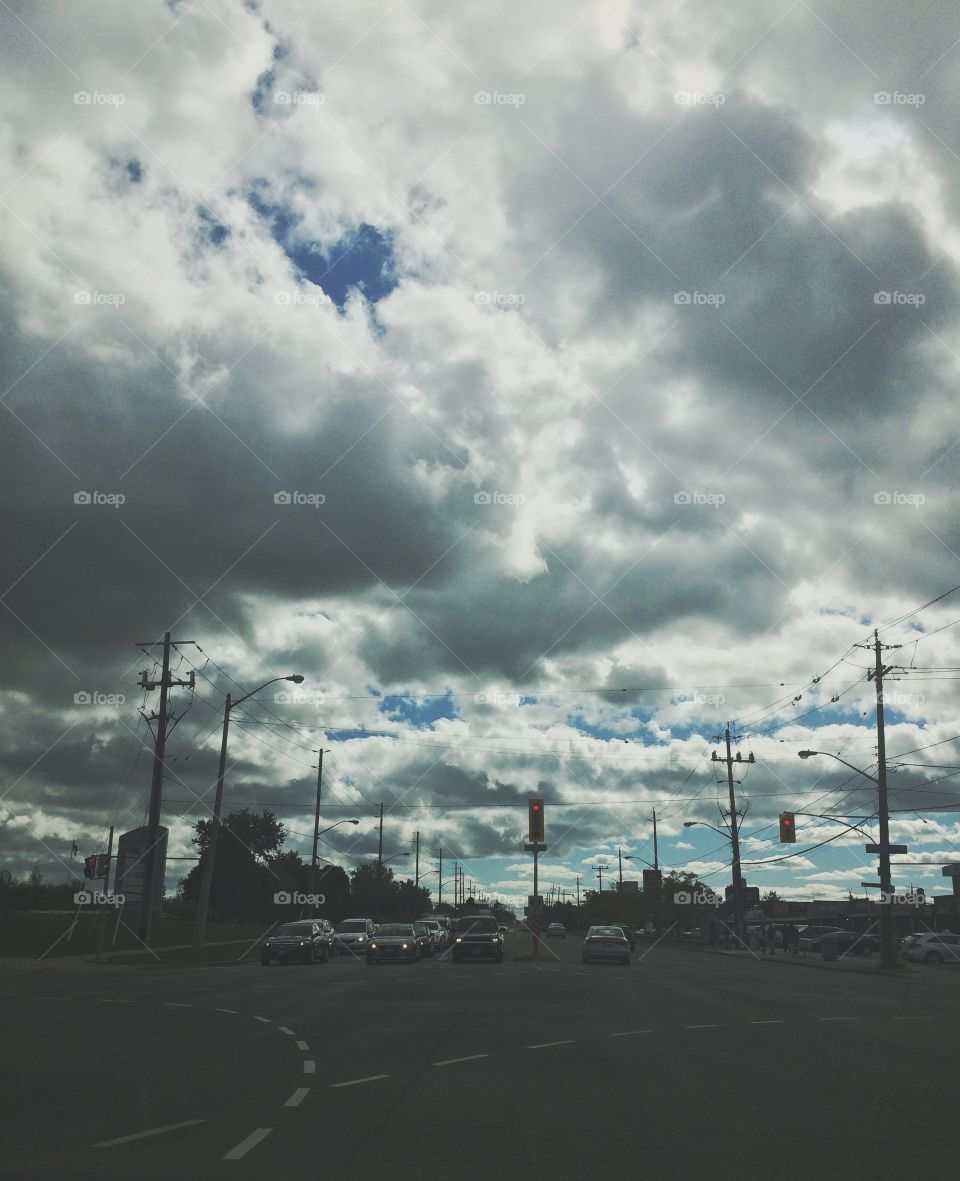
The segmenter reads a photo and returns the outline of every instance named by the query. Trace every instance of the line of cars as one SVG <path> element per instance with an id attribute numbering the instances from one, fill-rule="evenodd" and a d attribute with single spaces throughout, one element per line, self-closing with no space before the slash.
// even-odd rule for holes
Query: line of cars
<path id="1" fill-rule="evenodd" d="M 368 917 L 358 917 L 345 919 L 333 926 L 329 920 L 320 918 L 298 920 L 282 924 L 265 939 L 260 951 L 261 964 L 292 962 L 307 963 L 326 962 L 339 955 L 351 954 L 370 963 L 382 963 L 389 959 L 417 961 L 454 947 L 453 958 L 458 959 L 454 921 L 444 915 L 427 915 L 411 923 L 387 923 L 378 925 Z M 455 921 L 458 926 L 468 921 L 460 919 Z"/>

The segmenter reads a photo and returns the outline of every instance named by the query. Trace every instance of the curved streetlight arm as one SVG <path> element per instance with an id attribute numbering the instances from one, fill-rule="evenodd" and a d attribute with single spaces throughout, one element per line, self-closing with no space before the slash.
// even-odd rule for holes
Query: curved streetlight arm
<path id="1" fill-rule="evenodd" d="M 231 710 L 268 686 L 281 681 L 289 681 L 298 684 L 304 682 L 304 677 L 300 674 L 294 674 L 289 676 L 277 677 L 266 682 L 237 700 L 232 700 L 229 707 Z"/>
<path id="2" fill-rule="evenodd" d="M 706 822 L 700 821 L 689 821 L 684 823 L 684 827 L 687 828 L 694 826 L 702 826 L 707 827 L 716 832 L 727 839 L 731 839 L 729 832 L 726 832 Z"/>
<path id="3" fill-rule="evenodd" d="M 879 786 L 879 780 L 868 772 L 848 762 L 839 756 L 830 752 L 825 752 L 808 750 L 798 752 L 798 757 L 802 759 L 808 758 L 812 756 L 821 755 L 832 758 L 840 762 L 848 768 L 870 780 Z"/>

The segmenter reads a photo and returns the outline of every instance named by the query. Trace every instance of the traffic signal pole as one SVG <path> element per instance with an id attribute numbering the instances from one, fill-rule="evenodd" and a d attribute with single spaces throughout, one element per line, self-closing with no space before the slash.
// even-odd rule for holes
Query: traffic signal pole
<path id="1" fill-rule="evenodd" d="M 874 636 L 875 666 L 874 676 L 876 696 L 877 744 L 878 768 L 877 778 L 878 788 L 879 854 L 879 872 L 882 901 L 880 916 L 880 967 L 885 968 L 897 967 L 897 961 L 894 940 L 893 908 L 889 832 L 889 818 L 885 748 L 883 685 L 884 666 L 882 660 L 882 645 L 875 629 Z"/>

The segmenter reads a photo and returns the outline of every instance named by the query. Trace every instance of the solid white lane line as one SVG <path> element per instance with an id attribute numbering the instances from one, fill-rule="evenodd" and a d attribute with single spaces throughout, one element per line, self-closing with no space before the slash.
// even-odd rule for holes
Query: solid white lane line
<path id="1" fill-rule="evenodd" d="M 334 1084 L 330 1084 L 335 1088 L 343 1088 L 389 1078 L 390 1076 L 386 1074 L 375 1075 Z"/>
<path id="2" fill-rule="evenodd" d="M 303 1074 L 315 1074 L 315 1060 L 304 1060 L 303 1065 Z"/>
<path id="3" fill-rule="evenodd" d="M 289 1035 L 293 1035 L 294 1031 L 286 1027 L 277 1027 L 280 1032 Z"/>
<path id="4" fill-rule="evenodd" d="M 564 1040 L 530 1045 L 526 1048 L 533 1049 L 546 1048 L 560 1045 L 573 1044 L 574 1039 L 566 1039 Z"/>
<path id="5" fill-rule="evenodd" d="M 235 1015 L 239 1012 L 231 1009 L 222 1008 L 216 1008 L 215 1011 Z"/>
<path id="6" fill-rule="evenodd" d="M 485 1058 L 489 1056 L 486 1052 L 452 1059 L 436 1061 L 431 1065 L 438 1066 L 444 1066 Z"/>
<path id="7" fill-rule="evenodd" d="M 93 1147 L 104 1148 L 117 1146 L 172 1131 L 206 1122 L 204 1119 L 193 1119 L 129 1135 L 93 1145 Z"/>
<path id="8" fill-rule="evenodd" d="M 305 1097 L 309 1094 L 310 1088 L 306 1087 L 302 1087 L 296 1089 L 284 1105 L 286 1107 L 298 1107 Z"/>
<path id="9" fill-rule="evenodd" d="M 270 1134 L 272 1128 L 258 1128 L 249 1136 L 234 1148 L 224 1155 L 223 1160 L 239 1160 Z"/>
<path id="10" fill-rule="evenodd" d="M 298 1040 L 296 1043 L 297 1048 L 302 1051 L 306 1051 L 310 1048 L 306 1041 Z"/>
<path id="11" fill-rule="evenodd" d="M 253 1016 L 253 1019 L 263 1023 L 272 1023 L 271 1020 L 261 1016 Z"/>
<path id="12" fill-rule="evenodd" d="M 652 1030 L 636 1030 L 632 1031 L 614 1032 L 611 1036 L 621 1037 L 652 1033 Z"/>

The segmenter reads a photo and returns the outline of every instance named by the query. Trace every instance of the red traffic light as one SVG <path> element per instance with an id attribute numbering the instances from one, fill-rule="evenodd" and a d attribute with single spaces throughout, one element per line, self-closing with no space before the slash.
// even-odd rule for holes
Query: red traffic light
<path id="1" fill-rule="evenodd" d="M 781 812 L 779 816 L 779 837 L 780 843 L 796 843 L 795 816 L 793 812 Z"/>
<path id="2" fill-rule="evenodd" d="M 542 843 L 544 839 L 544 823 L 543 798 L 528 800 L 528 838 L 531 843 Z"/>

